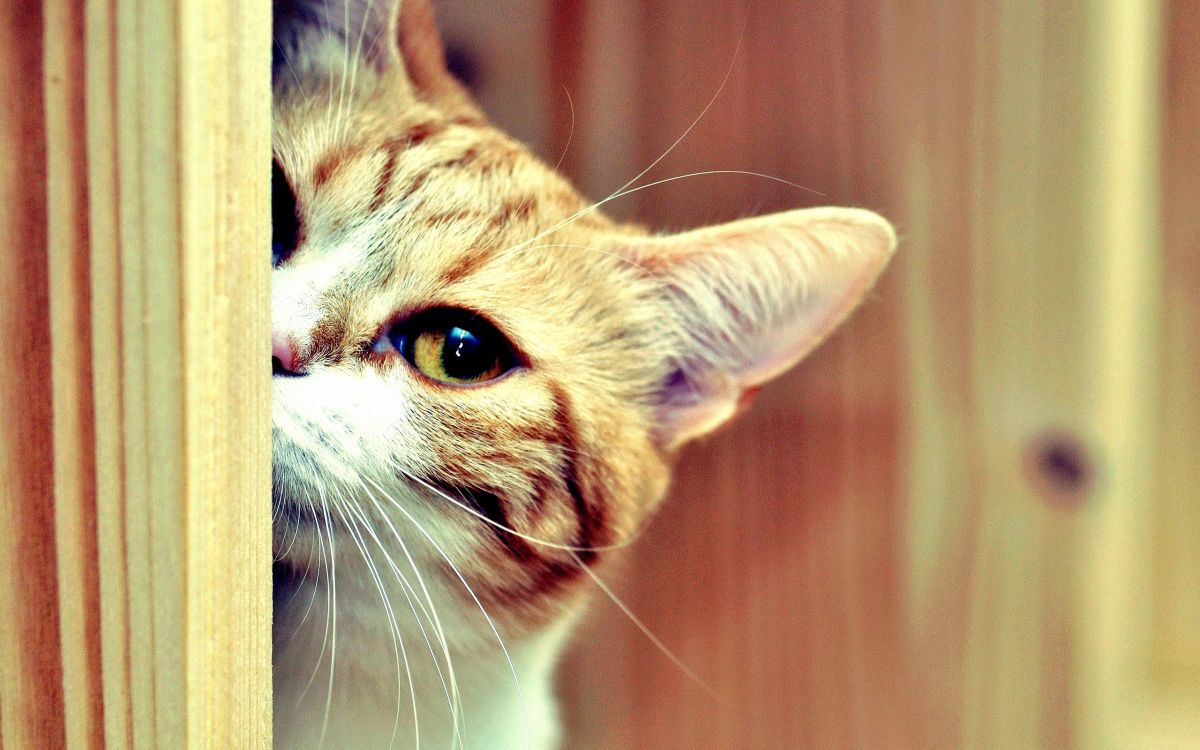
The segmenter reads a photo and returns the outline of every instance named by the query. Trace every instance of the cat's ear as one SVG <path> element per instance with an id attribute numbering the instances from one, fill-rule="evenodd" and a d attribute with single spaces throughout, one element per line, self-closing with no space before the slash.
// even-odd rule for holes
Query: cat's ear
<path id="1" fill-rule="evenodd" d="M 444 48 L 437 26 L 431 0 L 399 0 L 394 20 L 395 28 L 394 38 L 409 81 L 417 92 L 427 98 L 458 103 L 466 98 L 465 88 L 447 69 Z"/>
<path id="2" fill-rule="evenodd" d="M 381 70 L 394 66 L 397 60 L 395 45 L 388 40 L 395 29 L 399 0 L 273 0 L 273 66 L 277 79 L 286 86 L 294 77 L 327 77 L 334 73 L 343 75 L 365 62 Z"/>
<path id="3" fill-rule="evenodd" d="M 440 34 L 437 29 L 431 0 L 274 0 L 274 67 L 276 80 L 284 87 L 309 76 L 326 79 L 347 74 L 357 66 L 366 64 L 383 73 L 393 73 L 391 80 L 402 86 L 412 95 L 434 104 L 444 111 L 470 117 L 480 117 L 479 111 L 463 86 L 448 70 Z"/>
<path id="4" fill-rule="evenodd" d="M 796 210 L 637 242 L 631 255 L 656 279 L 663 307 L 672 373 L 660 387 L 657 400 L 662 443 L 670 450 L 723 424 L 764 383 L 794 365 L 823 340 L 856 306 L 889 260 L 896 246 L 896 235 L 887 221 L 867 210 L 840 208 Z"/>

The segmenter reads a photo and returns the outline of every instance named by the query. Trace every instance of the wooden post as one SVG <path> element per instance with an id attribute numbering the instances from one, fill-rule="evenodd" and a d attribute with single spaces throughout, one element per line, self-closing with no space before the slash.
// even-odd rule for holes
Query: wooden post
<path id="1" fill-rule="evenodd" d="M 0 316 L 9 340 L 0 356 L 0 512 L 14 524 L 0 539 L 0 699 L 0 743 L 5 748 L 269 747 L 270 717 L 269 373 L 268 368 L 269 4 L 262 2 L 145 0 L 5 2 L 0 77 L 5 106 L 0 121 L 0 187 L 0 268 L 5 287 Z"/>

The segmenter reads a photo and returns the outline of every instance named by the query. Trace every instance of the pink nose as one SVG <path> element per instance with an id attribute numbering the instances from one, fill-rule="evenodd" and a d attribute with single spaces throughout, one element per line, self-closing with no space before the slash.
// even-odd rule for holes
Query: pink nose
<path id="1" fill-rule="evenodd" d="M 296 373 L 297 360 L 296 347 L 293 339 L 289 336 L 273 330 L 272 335 L 272 354 L 274 369 L 281 369 L 290 373 Z"/>

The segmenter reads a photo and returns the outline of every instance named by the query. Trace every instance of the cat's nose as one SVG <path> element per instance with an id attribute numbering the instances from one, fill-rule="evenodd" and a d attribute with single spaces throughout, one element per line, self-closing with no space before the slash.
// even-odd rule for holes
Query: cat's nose
<path id="1" fill-rule="evenodd" d="M 272 331 L 272 359 L 273 375 L 294 375 L 299 374 L 295 340 L 287 334 L 276 331 Z"/>

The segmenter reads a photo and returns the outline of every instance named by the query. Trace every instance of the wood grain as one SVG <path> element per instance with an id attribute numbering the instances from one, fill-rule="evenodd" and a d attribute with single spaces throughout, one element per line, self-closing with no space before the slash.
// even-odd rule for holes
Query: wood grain
<path id="1" fill-rule="evenodd" d="M 270 483 L 269 260 L 266 252 L 269 235 L 270 10 L 267 3 L 223 2 L 184 2 L 180 18 L 180 185 L 182 332 L 179 353 L 185 390 L 184 497 L 187 650 L 187 735 L 193 747 L 269 747 L 271 692 Z"/>
<path id="2" fill-rule="evenodd" d="M 1153 643 L 1155 668 L 1162 681 L 1191 693 L 1193 705 L 1200 705 L 1200 587 L 1195 583 L 1200 566 L 1200 483 L 1196 457 L 1200 455 L 1200 336 L 1200 231 L 1200 118 L 1200 47 L 1194 41 L 1200 37 L 1200 3 L 1168 2 L 1163 74 L 1165 78 L 1162 124 L 1163 313 L 1164 317 L 1161 409 L 1159 417 L 1162 421 L 1161 478 L 1159 488 L 1163 502 L 1154 521 L 1155 538 L 1161 540 L 1161 553 L 1155 561 L 1154 597 L 1157 622 Z"/>
<path id="3" fill-rule="evenodd" d="M 56 749 L 64 745 L 62 669 L 59 658 L 58 599 L 54 529 L 53 439 L 51 432 L 51 402 L 47 257 L 42 250 L 47 244 L 46 142 L 42 92 L 43 52 L 41 48 L 42 7 L 37 3 L 3 0 L 0 4 L 0 192 L 0 329 L 6 338 L 0 350 L 0 510 L 4 530 L 0 535 L 0 745 L 7 750 Z"/>
<path id="4" fill-rule="evenodd" d="M 0 538 L 0 730 L 3 748 L 270 747 L 270 621 L 268 318 L 269 4 L 143 0 L 4 4 L 0 77 L 5 114 L 0 119 L 0 265 L 5 285 L 0 308 L 7 343 L 0 355 L 0 469 L 0 508 L 12 524 Z"/>
<path id="5" fill-rule="evenodd" d="M 95 353 L 97 457 L 105 721 L 107 746 L 259 747 L 269 745 L 269 451 L 266 299 L 269 267 L 265 255 L 267 224 L 269 23 L 265 4 L 144 2 L 88 5 L 88 141 L 92 234 L 93 349 Z"/>
<path id="6" fill-rule="evenodd" d="M 50 304 L 51 380 L 54 397 L 54 485 L 65 731 L 68 748 L 98 750 L 103 747 L 103 712 L 100 647 L 100 599 L 97 538 L 95 444 L 91 355 L 87 154 L 81 133 L 86 130 L 84 64 L 84 18 L 76 2 L 56 0 L 46 2 L 44 30 L 47 155 L 48 243 Z"/>
<path id="7" fill-rule="evenodd" d="M 908 94 L 898 115 L 904 127 L 906 226 L 913 232 L 907 250 L 915 271 L 907 277 L 907 329 L 913 332 L 908 471 L 909 538 L 905 546 L 912 578 L 908 607 L 913 669 L 929 705 L 928 741 L 935 747 L 1070 747 L 1072 675 L 1063 671 L 1072 658 L 1073 582 L 1079 568 L 1073 540 L 1079 509 L 1099 498 L 1082 480 L 1070 497 L 1059 497 L 1042 475 L 1043 454 L 1055 440 L 1082 441 L 1094 455 L 1106 455 L 1107 446 L 1092 442 L 1092 390 L 1098 371 L 1088 354 L 1097 334 L 1088 298 L 1094 282 L 1087 196 L 1093 141 L 1082 140 L 1093 113 L 1078 80 L 1088 80 L 1094 43 L 1085 30 L 1086 8 L 1061 4 L 1052 9 L 973 3 L 950 8 L 927 3 L 899 18 L 894 86 Z"/>

